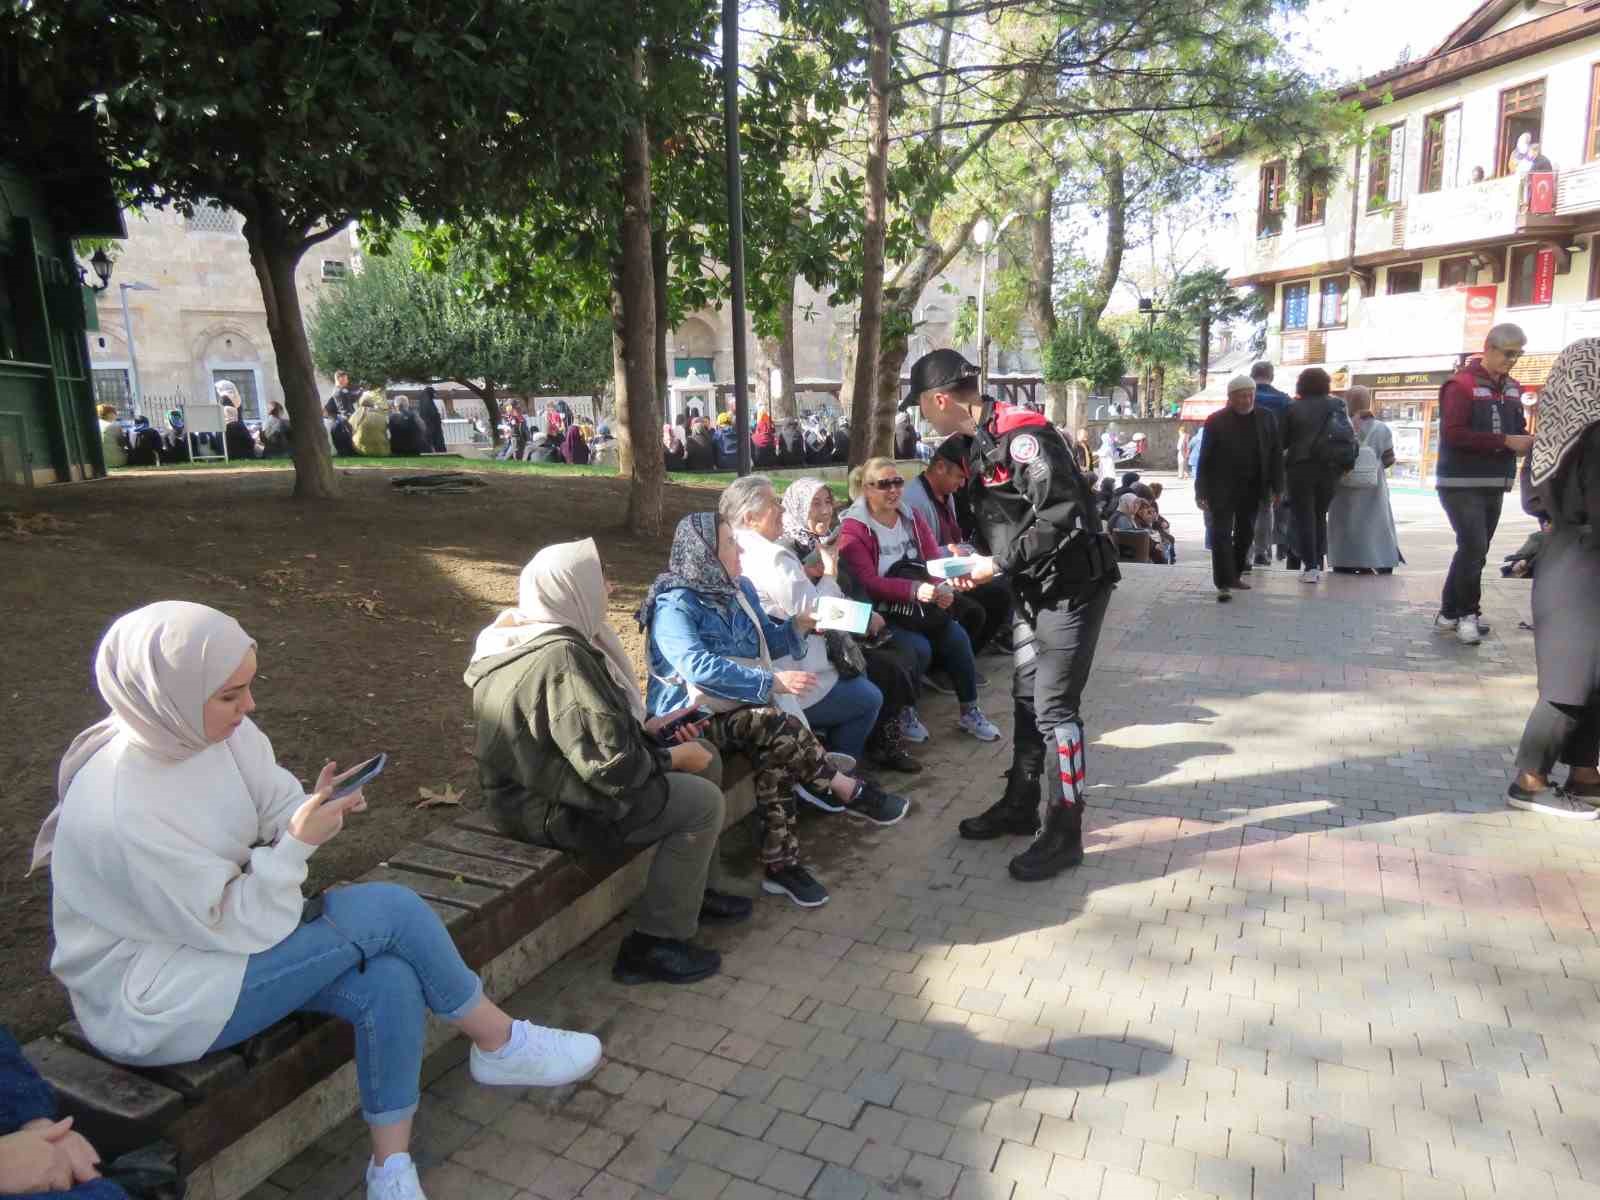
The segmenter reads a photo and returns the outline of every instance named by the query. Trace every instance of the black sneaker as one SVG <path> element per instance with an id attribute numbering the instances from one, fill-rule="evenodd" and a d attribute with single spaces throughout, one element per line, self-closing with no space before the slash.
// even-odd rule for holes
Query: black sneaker
<path id="1" fill-rule="evenodd" d="M 825 812 L 834 813 L 844 811 L 845 806 L 837 801 L 830 787 L 815 781 L 805 785 L 795 784 L 792 789 L 795 797 Z"/>
<path id="2" fill-rule="evenodd" d="M 803 866 L 796 864 L 773 871 L 768 870 L 762 882 L 763 891 L 769 894 L 787 896 L 799 906 L 809 908 L 822 906 L 831 899 L 825 887 Z"/>
<path id="3" fill-rule="evenodd" d="M 1259 553 L 1254 556 L 1254 566 L 1267 567 L 1271 565 L 1271 559 L 1267 554 Z"/>
<path id="4" fill-rule="evenodd" d="M 922 686 L 937 692 L 948 695 L 955 695 L 956 691 L 954 683 L 948 673 L 943 671 L 933 671 L 924 675 L 921 680 Z"/>
<path id="5" fill-rule="evenodd" d="M 859 782 L 855 795 L 846 806 L 846 812 L 861 817 L 881 826 L 893 825 L 903 819 L 909 808 L 909 799 L 884 791 L 874 782 L 864 779 Z"/>

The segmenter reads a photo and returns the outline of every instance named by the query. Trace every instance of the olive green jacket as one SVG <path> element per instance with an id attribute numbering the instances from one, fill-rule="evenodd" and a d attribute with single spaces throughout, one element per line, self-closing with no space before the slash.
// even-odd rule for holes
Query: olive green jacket
<path id="1" fill-rule="evenodd" d="M 573 851 L 599 851 L 621 845 L 614 824 L 639 806 L 652 813 L 666 804 L 669 753 L 645 733 L 596 650 L 576 632 L 560 628 L 514 650 L 473 663 L 463 678 L 472 689 L 477 728 L 476 755 L 481 789 L 493 820 L 506 834 L 535 844 Z"/>

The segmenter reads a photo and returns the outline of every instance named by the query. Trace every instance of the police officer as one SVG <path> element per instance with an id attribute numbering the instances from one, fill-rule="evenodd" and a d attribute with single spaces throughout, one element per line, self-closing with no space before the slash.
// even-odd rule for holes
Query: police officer
<path id="1" fill-rule="evenodd" d="M 1012 877 L 1025 881 L 1044 880 L 1083 861 L 1082 825 L 1085 802 L 1085 733 L 1079 707 L 1112 591 L 1120 576 L 1115 546 L 1103 528 L 1091 486 L 1061 435 L 1041 414 L 980 395 L 977 369 L 952 348 L 924 354 L 911 368 L 911 393 L 902 407 L 916 407 L 941 435 L 969 435 L 967 491 L 985 559 L 963 585 L 971 588 L 1003 574 L 1010 581 L 1016 607 L 1013 630 L 1015 722 L 1013 760 L 1003 798 L 982 813 L 959 823 L 962 838 L 991 839 L 1010 834 L 1039 835 L 1009 866 Z M 1042 831 L 1037 810 L 1042 796 L 1046 811 Z"/>

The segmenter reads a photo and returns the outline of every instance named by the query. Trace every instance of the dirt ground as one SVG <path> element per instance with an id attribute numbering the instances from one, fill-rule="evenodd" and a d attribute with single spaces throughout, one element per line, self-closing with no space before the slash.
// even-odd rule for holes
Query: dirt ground
<path id="1" fill-rule="evenodd" d="M 610 479 L 485 475 L 488 486 L 467 495 L 405 496 L 390 485 L 391 471 L 342 471 L 343 497 L 325 507 L 292 501 L 290 472 L 253 470 L 136 475 L 35 492 L 31 517 L 0 509 L 0 608 L 6 615 L 0 758 L 6 816 L 0 824 L 0 900 L 8 919 L 0 927 L 0 957 L 10 964 L 0 996 L 0 1021 L 26 1040 L 70 1016 L 64 994 L 47 973 L 51 944 L 48 872 L 23 878 L 37 826 L 54 803 L 56 765 L 70 738 L 105 712 L 93 686 L 92 659 L 99 636 L 118 614 L 154 600 L 179 598 L 210 604 L 235 616 L 260 644 L 256 720 L 273 741 L 279 761 L 308 782 L 327 757 L 350 765 L 381 749 L 391 755 L 387 773 L 367 791 L 371 808 L 311 860 L 312 885 L 359 876 L 393 850 L 457 816 L 457 808 L 416 809 L 420 788 L 453 785 L 468 808 L 477 804 L 468 692 L 460 680 L 476 632 L 514 599 L 520 568 L 543 544 L 594 535 L 614 589 L 612 619 L 638 661 L 643 644 L 630 615 L 665 562 L 668 537 L 646 545 L 621 533 L 626 485 Z M 669 486 L 666 501 L 668 529 L 686 512 L 713 506 L 714 492 Z"/>

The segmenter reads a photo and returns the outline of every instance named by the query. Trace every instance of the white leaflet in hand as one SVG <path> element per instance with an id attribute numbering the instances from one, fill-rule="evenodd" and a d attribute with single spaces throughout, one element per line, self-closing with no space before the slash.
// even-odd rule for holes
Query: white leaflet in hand
<path id="1" fill-rule="evenodd" d="M 931 577 L 943 579 L 951 579 L 970 575 L 982 560 L 984 556 L 974 555 L 960 555 L 928 560 L 927 569 Z"/>
<path id="2" fill-rule="evenodd" d="M 864 634 L 867 630 L 871 614 L 871 606 L 867 603 L 848 600 L 841 597 L 825 596 L 819 598 L 815 613 L 818 630 L 834 630 L 856 634 Z"/>

